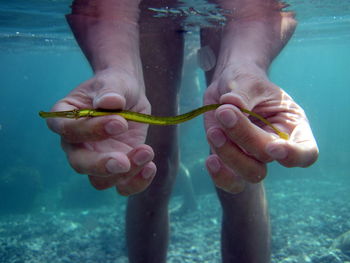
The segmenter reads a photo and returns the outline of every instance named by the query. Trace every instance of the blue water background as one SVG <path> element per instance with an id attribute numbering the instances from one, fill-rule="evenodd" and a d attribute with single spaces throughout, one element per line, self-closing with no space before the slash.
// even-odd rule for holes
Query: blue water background
<path id="1" fill-rule="evenodd" d="M 57 8 L 38 1 L 30 1 L 45 10 L 42 20 L 35 21 L 30 13 L 23 11 L 22 17 L 16 10 L 25 10 L 21 1 L 14 1 L 15 5 L 9 6 L 2 0 L 0 6 L 4 12 L 0 16 L 2 22 L 0 50 L 1 101 L 0 108 L 0 185 L 12 180 L 19 186 L 11 191 L 11 198 L 0 194 L 3 209 L 0 214 L 5 215 L 11 213 L 35 213 L 43 210 L 62 211 L 67 208 L 92 208 L 102 204 L 112 206 L 124 203 L 125 199 L 116 195 L 113 189 L 105 192 L 95 191 L 89 184 L 86 176 L 76 174 L 69 166 L 60 146 L 59 137 L 48 130 L 44 121 L 38 115 L 39 110 L 49 110 L 56 101 L 66 95 L 70 90 L 91 77 L 92 73 L 87 62 L 75 44 L 67 26 L 64 22 L 63 14 L 68 12 L 67 1 L 57 1 Z M 299 25 L 292 40 L 274 62 L 270 71 L 270 79 L 287 91 L 305 110 L 309 119 L 321 153 L 318 162 L 308 169 L 298 168 L 287 169 L 276 164 L 269 165 L 270 172 L 266 180 L 267 194 L 270 195 L 270 185 L 282 185 L 289 180 L 300 181 L 300 192 L 305 192 L 312 202 L 313 196 L 330 193 L 334 202 L 346 200 L 350 204 L 350 197 L 347 191 L 337 191 L 337 185 L 350 185 L 350 143 L 349 139 L 350 93 L 350 25 L 349 4 L 342 4 L 342 8 L 331 7 L 319 0 L 320 8 L 314 8 L 312 12 L 295 3 L 298 12 Z M 208 151 L 203 130 L 199 138 L 195 133 L 202 130 L 202 119 L 193 120 L 186 140 L 181 140 L 181 147 L 186 149 L 181 158 L 188 166 L 196 166 L 191 159 L 201 163 Z M 196 167 L 192 178 L 199 194 L 212 193 L 213 189 L 204 169 Z M 31 195 L 35 195 L 34 203 L 30 205 L 21 203 L 21 196 L 26 196 L 28 189 L 32 189 Z M 284 202 L 294 202 L 293 198 L 286 190 Z M 46 24 L 46 16 L 52 16 L 51 24 Z M 202 86 L 204 88 L 203 74 L 199 73 Z M 273 199 L 269 206 L 274 209 Z M 192 151 L 187 147 L 194 147 Z"/>

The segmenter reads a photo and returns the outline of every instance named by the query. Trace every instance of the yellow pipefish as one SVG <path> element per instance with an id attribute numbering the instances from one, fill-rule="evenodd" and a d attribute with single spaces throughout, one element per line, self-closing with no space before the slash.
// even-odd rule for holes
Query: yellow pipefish
<path id="1" fill-rule="evenodd" d="M 87 109 L 53 112 L 46 112 L 40 111 L 39 114 L 42 118 L 72 118 L 76 119 L 86 117 L 96 117 L 110 115 L 118 115 L 123 117 L 127 120 L 132 121 L 156 125 L 175 125 L 192 119 L 203 113 L 216 109 L 223 104 L 209 104 L 211 105 L 206 105 L 189 112 L 180 115 L 168 117 L 158 116 L 149 115 L 131 111 L 123 110 L 103 110 Z M 250 115 L 258 119 L 273 129 L 280 138 L 288 140 L 289 136 L 287 133 L 282 132 L 263 117 L 258 114 L 243 108 L 240 108 L 241 111 Z"/>

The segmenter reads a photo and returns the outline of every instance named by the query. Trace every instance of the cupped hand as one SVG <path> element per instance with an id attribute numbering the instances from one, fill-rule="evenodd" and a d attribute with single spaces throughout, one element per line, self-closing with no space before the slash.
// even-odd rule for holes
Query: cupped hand
<path id="1" fill-rule="evenodd" d="M 88 174 L 91 184 L 98 189 L 104 189 L 115 186 L 120 194 L 129 195 L 143 191 L 151 182 L 156 172 L 156 166 L 152 161 L 154 157 L 153 149 L 149 146 L 144 144 L 147 131 L 147 125 L 133 122 L 128 122 L 120 116 L 105 116 L 96 118 L 86 118 L 74 120 L 68 119 L 48 119 L 48 127 L 61 136 L 62 146 L 72 167 L 79 173 Z M 56 103 L 51 111 L 62 111 L 87 108 L 120 109 L 125 109 L 145 113 L 150 113 L 150 104 L 145 96 L 143 82 L 137 81 L 126 73 L 110 70 L 99 71 L 92 79 L 81 84 L 64 98 Z"/>
<path id="2" fill-rule="evenodd" d="M 251 67 L 246 70 L 235 70 L 227 68 L 214 80 L 207 90 L 204 99 L 204 104 L 223 103 L 215 112 L 208 112 L 205 116 L 205 126 L 212 153 L 207 160 L 207 167 L 217 187 L 232 193 L 237 193 L 243 191 L 245 182 L 256 183 L 261 181 L 267 174 L 266 164 L 274 160 L 287 167 L 306 167 L 315 162 L 318 156 L 318 148 L 306 116 L 302 108 L 284 91 L 269 81 L 265 73 L 257 67 Z M 241 112 L 241 107 L 250 110 L 262 116 L 280 130 L 289 134 L 290 138 L 286 140 L 279 138 L 269 126 Z"/>

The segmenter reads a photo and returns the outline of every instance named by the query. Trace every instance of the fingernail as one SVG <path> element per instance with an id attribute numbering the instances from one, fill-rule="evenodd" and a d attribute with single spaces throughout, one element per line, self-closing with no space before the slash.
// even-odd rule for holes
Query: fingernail
<path id="1" fill-rule="evenodd" d="M 142 150 L 140 150 L 136 152 L 132 158 L 133 162 L 137 165 L 139 166 L 144 164 L 152 160 L 152 154 L 148 151 Z"/>
<path id="2" fill-rule="evenodd" d="M 287 157 L 287 152 L 285 148 L 285 147 L 278 145 L 272 145 L 274 146 L 267 147 L 266 151 L 272 158 L 277 159 L 283 159 Z"/>
<path id="3" fill-rule="evenodd" d="M 107 97 L 111 97 L 118 96 L 118 94 L 114 92 L 106 92 L 108 93 L 104 93 L 99 95 L 95 98 L 96 101 L 100 101 L 101 99 Z"/>
<path id="4" fill-rule="evenodd" d="M 155 172 L 154 169 L 153 169 L 149 167 L 145 167 L 142 171 L 142 177 L 147 180 L 148 179 L 149 179 L 154 176 Z"/>
<path id="5" fill-rule="evenodd" d="M 109 109 L 114 109 L 117 107 L 118 107 L 122 106 L 123 102 L 124 99 L 117 93 L 111 92 L 107 92 L 109 93 L 106 93 L 94 98 L 93 103 L 93 107 L 96 108 L 97 108 L 101 107 Z"/>
<path id="6" fill-rule="evenodd" d="M 219 171 L 221 167 L 221 165 L 219 161 L 216 157 L 212 157 L 207 160 L 207 166 L 210 172 L 215 174 L 215 173 L 219 172 Z"/>
<path id="7" fill-rule="evenodd" d="M 220 122 L 223 126 L 227 128 L 233 128 L 237 121 L 237 117 L 235 112 L 233 110 L 229 109 L 224 109 L 226 110 L 221 110 L 217 115 L 217 117 Z"/>
<path id="8" fill-rule="evenodd" d="M 125 126 L 119 122 L 114 120 L 110 121 L 105 125 L 105 130 L 108 134 L 113 135 L 117 135 L 125 131 Z"/>
<path id="9" fill-rule="evenodd" d="M 219 129 L 213 129 L 208 132 L 208 137 L 210 141 L 214 146 L 218 148 L 222 146 L 226 143 L 226 137 L 224 133 Z"/>
<path id="10" fill-rule="evenodd" d="M 103 94 L 99 96 L 94 98 L 93 102 L 93 106 L 96 108 L 98 108 L 98 106 L 101 102 L 102 99 L 107 96 L 114 95 L 113 93 L 107 93 Z"/>
<path id="11" fill-rule="evenodd" d="M 128 169 L 125 167 L 121 166 L 119 162 L 118 163 L 115 159 L 111 159 L 107 161 L 106 165 L 105 165 L 108 172 L 114 174 L 127 172 Z"/>

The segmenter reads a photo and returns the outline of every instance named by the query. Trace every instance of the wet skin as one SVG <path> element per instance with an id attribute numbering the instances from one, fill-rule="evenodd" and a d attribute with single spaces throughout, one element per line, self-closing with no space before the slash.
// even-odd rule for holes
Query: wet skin
<path id="1" fill-rule="evenodd" d="M 225 28 L 202 30 L 202 46 L 210 45 L 217 58 L 216 68 L 206 73 L 208 86 L 204 99 L 204 104 L 226 104 L 205 115 L 205 128 L 212 153 L 207 159 L 207 167 L 216 186 L 223 210 L 222 237 L 222 262 L 269 262 L 269 226 L 266 202 L 261 181 L 266 175 L 266 164 L 274 160 L 285 166 L 308 166 L 316 160 L 318 151 L 304 111 L 289 95 L 268 80 L 267 71 L 271 62 L 287 42 L 295 27 L 294 19 L 289 13 L 280 13 L 278 9 L 269 10 L 257 0 L 218 1 L 223 8 L 235 10 L 235 24 L 229 18 Z M 148 6 L 158 7 L 160 1 L 143 1 L 140 6 L 141 14 L 138 28 L 138 1 L 99 0 L 100 9 L 83 9 L 76 12 L 85 12 L 83 17 L 76 14 L 69 16 L 68 20 L 78 42 L 88 59 L 95 73 L 94 77 L 79 86 L 54 106 L 53 111 L 63 111 L 86 108 L 121 109 L 150 114 L 158 115 L 169 116 L 177 115 L 177 94 L 181 74 L 183 39 L 178 21 L 171 19 L 156 20 L 155 26 L 148 27 L 153 22 L 148 13 Z M 150 126 L 147 134 L 148 125 L 126 121 L 122 116 L 106 116 L 84 120 L 49 119 L 48 124 L 51 129 L 61 135 L 63 147 L 73 168 L 81 173 L 88 174 L 92 185 L 99 189 L 114 187 L 123 195 L 133 195 L 128 199 L 127 220 L 127 238 L 130 262 L 165 262 L 168 239 L 168 203 L 177 168 L 177 126 L 163 127 Z M 264 116 L 277 128 L 291 135 L 287 142 L 276 137 L 270 127 L 258 121 L 250 121 L 240 110 L 244 108 Z M 171 7 L 176 1 L 167 1 L 160 3 Z M 92 1 L 84 1 L 84 5 L 97 4 Z M 129 12 L 118 12 L 125 6 Z"/>

